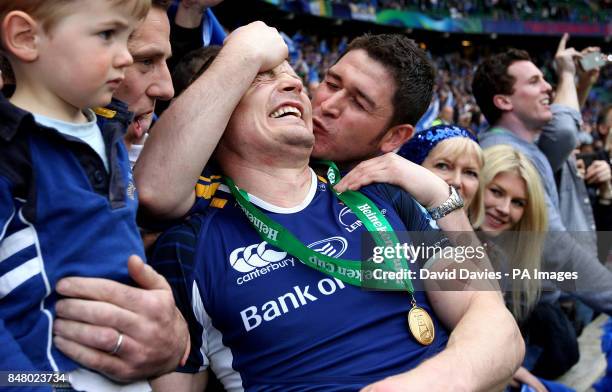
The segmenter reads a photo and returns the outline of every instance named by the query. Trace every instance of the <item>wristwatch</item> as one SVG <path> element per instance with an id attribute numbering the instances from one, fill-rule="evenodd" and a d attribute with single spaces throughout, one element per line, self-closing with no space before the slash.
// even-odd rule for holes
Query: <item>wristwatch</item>
<path id="1" fill-rule="evenodd" d="M 449 185 L 449 198 L 445 201 L 439 206 L 427 210 L 433 219 L 437 220 L 445 216 L 451 212 L 464 206 L 464 201 L 453 186 Z"/>

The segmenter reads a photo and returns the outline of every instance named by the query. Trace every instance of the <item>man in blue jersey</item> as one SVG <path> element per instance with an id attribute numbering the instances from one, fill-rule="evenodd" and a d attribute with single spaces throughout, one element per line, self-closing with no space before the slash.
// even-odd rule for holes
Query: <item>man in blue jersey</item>
<path id="1" fill-rule="evenodd" d="M 276 31 L 259 21 L 236 30 L 228 38 L 221 53 L 210 69 L 193 84 L 160 119 L 139 163 L 136 168 L 140 201 L 148 205 L 154 213 L 165 216 L 180 216 L 190 209 L 194 202 L 193 183 L 210 156 L 225 128 L 229 117 L 258 72 L 270 69 L 281 62 L 287 55 L 287 48 Z M 336 73 L 348 80 L 333 94 L 315 104 L 315 108 L 327 108 L 319 117 L 325 116 L 328 131 L 332 123 L 338 123 L 335 144 L 338 149 L 348 150 L 349 144 L 360 149 L 364 141 L 370 148 L 354 151 L 339 161 L 354 162 L 391 150 L 403 142 L 402 137 L 385 139 L 386 130 L 390 130 L 391 136 L 399 131 L 404 138 L 409 137 L 410 126 L 396 126 L 390 122 L 389 108 L 399 107 L 392 99 L 397 84 L 405 84 L 407 79 L 388 78 L 390 73 L 383 60 L 360 56 L 358 51 L 347 55 L 335 65 L 353 65 Z M 455 303 L 460 305 L 464 302 L 470 306 L 449 307 L 449 311 L 436 313 L 449 315 L 449 325 L 456 324 L 445 357 L 457 355 L 453 361 L 471 365 L 472 371 L 463 373 L 468 379 L 473 376 L 481 381 L 505 377 L 506 372 L 498 369 L 513 369 L 518 365 L 522 347 L 516 326 L 507 313 L 495 317 L 503 308 L 500 301 L 477 293 Z M 385 106 L 384 113 L 360 112 L 355 100 L 356 91 L 373 91 Z M 421 374 L 430 374 L 417 382 L 443 381 L 456 378 L 431 376 L 436 368 L 436 361 L 428 361 L 419 371 L 403 376 L 406 380 Z M 121 296 L 118 290 L 109 291 L 109 282 L 100 282 L 90 293 L 99 297 L 103 293 L 106 300 L 112 302 Z M 487 342 L 479 341 L 473 346 L 478 352 L 456 346 L 454 342 L 472 336 L 487 336 Z M 486 317 L 473 313 L 479 310 L 486 314 L 487 324 L 477 322 L 476 329 L 458 322 Z M 461 214 L 454 212 L 436 222 L 442 228 L 450 222 L 461 221 Z M 359 73 L 352 79 L 355 62 L 361 61 L 363 70 L 375 68 L 378 73 Z M 427 190 L 431 184 L 418 178 L 411 178 L 415 188 Z M 428 196 L 430 205 L 441 202 L 428 191 L 423 191 L 424 195 L 417 197 L 424 202 Z M 90 347 L 94 345 L 94 338 L 89 334 L 83 336 L 80 342 Z M 352 133 L 371 138 L 365 141 L 353 139 Z M 475 364 L 463 360 L 463 355 L 477 359 Z M 113 314 L 119 315 L 120 311 L 107 308 L 109 317 Z M 83 355 L 91 354 L 85 347 L 79 351 Z M 461 229 L 466 226 L 449 225 L 448 228 Z M 503 346 L 506 350 L 496 350 L 492 354 L 491 349 Z M 502 359 L 497 354 L 512 351 Z M 382 75 L 387 77 L 384 84 L 378 79 Z M 330 151 L 328 158 L 339 159 Z M 399 379 L 393 378 L 386 381 L 393 384 Z M 324 140 L 324 135 L 315 135 L 318 140 Z M 326 81 L 328 87 L 333 87 L 333 81 Z M 152 207 L 155 201 L 160 203 L 157 209 Z M 171 188 L 174 192 L 157 192 Z M 447 374 L 449 361 L 445 361 Z M 332 105 L 325 104 L 331 98 Z M 420 115 L 414 111 L 411 117 Z M 445 356 L 436 356 L 438 361 Z M 204 129 L 206 136 L 200 137 Z M 450 303 L 438 301 L 442 305 Z"/>
<path id="2" fill-rule="evenodd" d="M 406 314 L 414 307 L 407 292 L 362 291 L 332 273 L 328 275 L 299 262 L 292 249 L 271 246 L 287 229 L 306 248 L 335 257 L 352 260 L 361 259 L 361 239 L 366 223 L 354 226 L 348 220 L 357 221 L 356 216 L 347 211 L 325 180 L 317 177 L 308 164 L 315 141 L 311 107 L 299 78 L 286 62 L 271 71 L 260 73 L 234 109 L 216 152 L 216 159 L 222 171 L 246 194 L 246 200 L 221 184 L 206 210 L 195 214 L 184 224 L 170 230 L 162 236 L 150 261 L 171 282 L 176 299 L 190 326 L 192 349 L 187 364 L 177 372 L 160 378 L 153 383 L 156 390 L 200 390 L 206 384 L 206 370 L 210 367 L 229 390 L 347 390 L 386 388 L 394 390 L 490 390 L 505 384 L 522 359 L 523 347 L 516 325 L 497 292 L 414 291 L 414 301 L 431 315 L 436 333 L 431 345 L 424 345 L 411 334 L 406 322 Z M 379 210 L 394 231 L 431 229 L 430 219 L 412 198 L 403 193 L 399 202 L 392 200 L 381 185 L 364 187 L 363 192 Z M 403 215 L 395 212 L 394 202 L 402 205 Z M 254 205 L 262 211 L 262 216 L 251 211 Z"/>

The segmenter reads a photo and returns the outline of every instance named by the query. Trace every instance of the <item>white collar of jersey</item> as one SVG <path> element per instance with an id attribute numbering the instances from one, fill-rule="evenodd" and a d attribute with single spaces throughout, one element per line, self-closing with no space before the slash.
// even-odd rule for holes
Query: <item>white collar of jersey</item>
<path id="1" fill-rule="evenodd" d="M 282 214 L 291 214 L 299 212 L 305 209 L 312 201 L 316 193 L 318 180 L 314 171 L 310 167 L 311 177 L 311 183 L 310 188 L 304 200 L 299 204 L 293 207 L 280 207 L 267 202 L 253 195 L 249 194 L 249 198 L 252 204 L 267 211 Z M 223 192 L 230 193 L 229 188 L 224 184 L 220 184 L 218 190 Z"/>

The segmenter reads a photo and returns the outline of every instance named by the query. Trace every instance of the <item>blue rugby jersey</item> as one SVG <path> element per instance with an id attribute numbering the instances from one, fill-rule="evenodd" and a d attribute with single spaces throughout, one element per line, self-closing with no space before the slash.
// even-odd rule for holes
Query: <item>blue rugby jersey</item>
<path id="1" fill-rule="evenodd" d="M 411 307 L 409 296 L 404 292 L 383 292 L 363 291 L 305 266 L 294 257 L 262 241 L 224 185 L 215 185 L 216 191 L 200 214 L 195 214 L 185 223 L 169 230 L 161 236 L 149 262 L 171 282 L 177 303 L 188 321 L 192 345 L 191 354 L 183 372 L 197 372 L 210 367 L 227 390 L 274 391 L 317 391 L 356 390 L 370 383 L 413 368 L 445 347 L 448 334 L 435 317 L 436 338 L 431 346 L 420 345 L 410 334 L 407 323 L 407 314 Z M 301 207 L 280 209 L 251 196 L 251 201 L 270 217 L 284 226 L 309 247 L 328 256 L 361 260 L 361 242 L 365 229 L 350 210 L 339 201 L 324 181 L 318 180 L 313 172 L 312 190 Z M 394 209 L 385 186 L 367 186 L 363 191 L 382 211 L 395 229 L 416 231 L 433 230 L 431 218 L 414 200 L 403 193 L 401 219 Z M 424 292 L 415 292 L 416 302 L 434 316 Z"/>
<path id="2" fill-rule="evenodd" d="M 58 298 L 55 287 L 58 280 L 67 276 L 96 276 L 128 283 L 127 260 L 130 254 L 145 255 L 135 219 L 137 198 L 125 148 L 122 139 L 131 115 L 123 111 L 124 106 L 107 111 L 114 119 L 100 123 L 111 170 L 107 173 L 102 161 L 95 151 L 84 142 L 35 123 L 32 115 L 14 106 L 0 94 L 0 318 L 0 343 L 3 347 L 0 370 L 72 371 L 79 366 L 55 348 L 52 342 L 52 323 Z"/>

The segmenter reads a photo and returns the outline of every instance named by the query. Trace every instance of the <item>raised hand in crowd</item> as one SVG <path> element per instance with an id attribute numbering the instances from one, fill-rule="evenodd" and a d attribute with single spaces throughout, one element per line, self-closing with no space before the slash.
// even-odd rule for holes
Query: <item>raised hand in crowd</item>
<path id="1" fill-rule="evenodd" d="M 175 19 L 175 23 L 180 26 L 186 28 L 194 28 L 199 26 L 202 20 L 203 15 L 206 9 L 214 6 L 222 2 L 224 0 L 181 0 L 178 5 Z"/>
<path id="2" fill-rule="evenodd" d="M 75 277 L 66 278 L 58 282 L 56 289 L 58 293 L 69 298 L 58 301 L 56 306 L 57 318 L 54 323 L 53 331 L 55 335 L 54 344 L 69 357 L 87 367 L 100 372 L 112 379 L 120 381 L 133 381 L 169 372 L 185 361 L 189 352 L 189 335 L 185 321 L 175 305 L 171 289 L 166 280 L 138 257 L 133 255 L 128 262 L 128 269 L 131 277 L 140 288 L 124 285 L 108 279 Z"/>
<path id="3" fill-rule="evenodd" d="M 574 48 L 566 46 L 569 39 L 569 34 L 565 32 L 560 41 L 554 59 L 556 68 L 556 72 L 558 76 L 558 84 L 555 92 L 554 103 L 567 106 L 578 111 L 580 110 L 575 82 L 576 68 L 577 68 L 575 60 L 583 55 Z"/>

